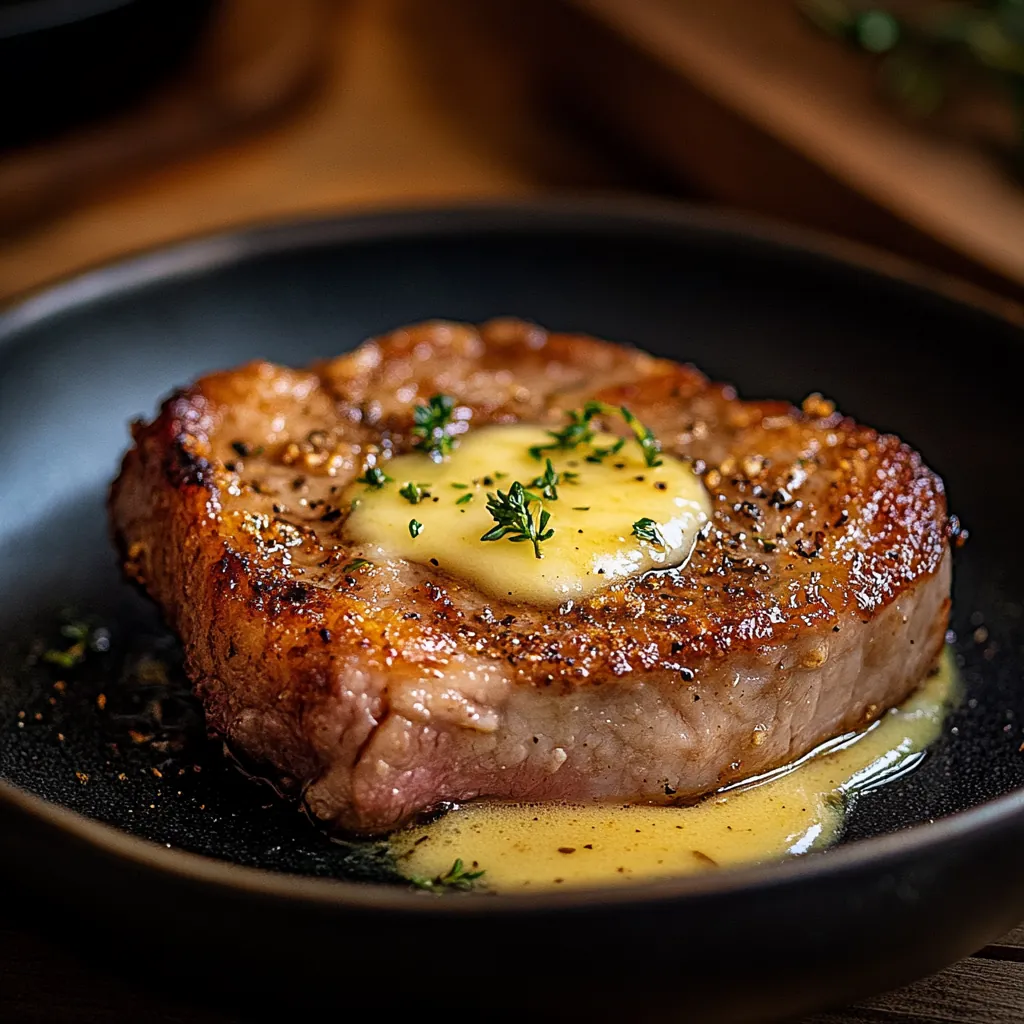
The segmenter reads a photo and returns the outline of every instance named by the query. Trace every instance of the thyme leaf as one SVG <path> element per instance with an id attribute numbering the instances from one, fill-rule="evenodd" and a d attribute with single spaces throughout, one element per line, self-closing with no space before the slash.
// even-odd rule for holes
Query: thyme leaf
<path id="1" fill-rule="evenodd" d="M 423 529 L 423 524 L 415 519 L 410 519 L 408 526 L 409 532 L 412 538 L 417 538 Z"/>
<path id="2" fill-rule="evenodd" d="M 430 397 L 427 405 L 417 405 L 414 409 L 414 425 L 412 432 L 414 439 L 414 446 L 427 453 L 436 462 L 440 462 L 451 453 L 457 443 L 450 433 L 449 428 L 452 422 L 455 400 L 451 395 L 437 394 Z"/>
<path id="3" fill-rule="evenodd" d="M 573 449 L 580 445 L 589 443 L 594 438 L 594 431 L 590 425 L 592 419 L 603 410 L 601 403 L 588 402 L 582 410 L 569 410 L 566 415 L 570 418 L 568 425 L 559 431 L 547 431 L 548 435 L 553 439 L 551 443 L 529 447 L 529 454 L 539 462 L 545 451 Z"/>
<path id="4" fill-rule="evenodd" d="M 372 563 L 365 559 L 357 558 L 342 566 L 341 573 L 346 574 L 364 567 L 372 566 Z"/>
<path id="5" fill-rule="evenodd" d="M 429 891 L 449 890 L 462 891 L 470 891 L 484 874 L 485 870 L 467 870 L 461 859 L 456 859 L 450 869 L 445 874 L 436 876 L 432 879 L 419 876 L 414 876 L 408 880 L 417 888 Z"/>
<path id="6" fill-rule="evenodd" d="M 602 463 L 606 457 L 618 454 L 622 449 L 626 442 L 626 438 L 619 438 L 613 445 L 606 447 L 594 447 L 590 455 L 586 456 L 586 461 L 593 463 Z"/>
<path id="7" fill-rule="evenodd" d="M 399 491 L 400 496 L 412 504 L 419 504 L 423 499 L 425 494 L 422 486 L 413 482 L 406 482 Z"/>
<path id="8" fill-rule="evenodd" d="M 558 500 L 557 487 L 561 479 L 560 475 L 554 469 L 550 457 L 546 461 L 545 473 L 530 482 L 530 486 L 540 488 L 542 496 L 549 500 Z M 577 474 L 565 474 L 566 478 Z"/>
<path id="9" fill-rule="evenodd" d="M 632 535 L 643 541 L 665 548 L 667 544 L 660 530 L 659 524 L 653 520 L 645 517 L 633 523 L 632 528 Z"/>
<path id="10" fill-rule="evenodd" d="M 602 414 L 620 416 L 633 433 L 641 449 L 647 467 L 655 467 L 662 464 L 660 443 L 650 429 L 646 426 L 625 406 L 616 406 L 596 401 L 588 401 L 581 410 L 571 410 L 567 412 L 569 423 L 560 431 L 547 431 L 548 435 L 554 440 L 548 444 L 529 447 L 529 454 L 539 461 L 545 451 L 575 448 L 582 444 L 590 444 L 596 434 L 591 424 L 594 417 Z M 601 462 L 605 458 L 620 451 L 625 443 L 625 439 L 620 439 L 608 447 L 594 447 L 590 455 L 586 456 L 588 462 Z"/>
<path id="11" fill-rule="evenodd" d="M 539 544 L 553 536 L 554 530 L 546 528 L 551 515 L 544 510 L 539 498 L 526 490 L 519 481 L 514 481 L 507 492 L 498 491 L 487 495 L 487 510 L 497 524 L 479 538 L 483 541 L 496 541 L 506 537 L 513 542 L 532 542 L 536 559 L 543 558 Z M 537 513 L 535 517 L 533 505 L 537 505 Z"/>
<path id="12" fill-rule="evenodd" d="M 651 430 L 647 427 L 626 407 L 622 406 L 619 411 L 626 423 L 633 431 L 643 453 L 646 465 L 653 468 L 662 465 L 662 461 L 660 457 L 660 444 Z"/>
<path id="13" fill-rule="evenodd" d="M 373 489 L 380 489 L 384 487 L 385 483 L 391 482 L 392 478 L 385 473 L 379 466 L 371 466 L 367 465 L 364 469 L 364 473 L 362 477 L 357 478 L 357 483 L 362 483 Z"/>
<path id="14" fill-rule="evenodd" d="M 102 626 L 92 626 L 87 622 L 70 618 L 59 627 L 61 636 L 73 642 L 65 649 L 51 648 L 44 651 L 41 658 L 46 662 L 66 670 L 74 668 L 86 660 L 89 653 L 104 653 L 110 650 L 110 631 Z"/>

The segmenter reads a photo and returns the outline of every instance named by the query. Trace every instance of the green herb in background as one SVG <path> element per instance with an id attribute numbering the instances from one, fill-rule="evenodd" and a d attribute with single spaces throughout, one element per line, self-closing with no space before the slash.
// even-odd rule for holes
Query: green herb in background
<path id="1" fill-rule="evenodd" d="M 1016 113 L 1015 162 L 1024 170 L 1024 0 L 979 0 L 975 3 L 936 3 L 913 15 L 902 15 L 888 5 L 842 0 L 797 0 L 800 11 L 818 27 L 879 59 L 881 84 L 886 94 L 904 110 L 917 116 L 936 115 L 954 93 L 972 85 L 993 83 L 1004 91 Z"/>

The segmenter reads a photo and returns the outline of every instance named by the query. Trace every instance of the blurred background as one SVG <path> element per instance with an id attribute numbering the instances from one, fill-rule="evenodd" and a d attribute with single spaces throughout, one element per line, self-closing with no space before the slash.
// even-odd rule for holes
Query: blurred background
<path id="1" fill-rule="evenodd" d="M 864 3 L 851 0 L 109 0 L 0 0 L 0 303 L 91 264 L 171 240 L 251 222 L 339 211 L 566 191 L 647 193 L 760 213 L 881 247 L 1018 301 L 1024 291 L 1024 0 Z"/>

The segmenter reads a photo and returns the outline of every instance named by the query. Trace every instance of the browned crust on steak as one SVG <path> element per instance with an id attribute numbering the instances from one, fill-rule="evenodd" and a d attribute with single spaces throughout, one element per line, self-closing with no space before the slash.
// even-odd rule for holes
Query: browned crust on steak
<path id="1" fill-rule="evenodd" d="M 688 796 L 791 760 L 833 734 L 859 725 L 905 697 L 938 656 L 948 608 L 947 516 L 942 482 L 905 443 L 842 416 L 816 397 L 799 410 L 779 401 L 739 402 L 730 386 L 709 383 L 697 370 L 588 337 L 551 333 L 516 321 L 498 321 L 479 328 L 438 322 L 401 330 L 305 372 L 259 363 L 207 377 L 168 398 L 154 422 L 133 426 L 134 441 L 110 496 L 112 521 L 128 574 L 147 588 L 185 643 L 188 665 L 211 722 L 249 755 L 299 779 L 320 816 L 351 828 L 383 829 L 439 800 L 474 796 L 583 795 L 652 799 L 667 787 Z M 367 456 L 410 449 L 413 406 L 438 391 L 452 395 L 471 412 L 470 425 L 521 422 L 557 424 L 589 398 L 630 407 L 658 436 L 666 453 L 694 461 L 714 501 L 713 523 L 685 568 L 652 572 L 555 612 L 482 596 L 439 568 L 397 563 L 347 570 L 360 550 L 344 540 L 344 517 L 331 502 L 360 472 Z M 716 754 L 712 772 L 655 773 L 636 793 L 570 783 L 586 773 L 571 760 L 558 787 L 525 769 L 500 775 L 502 731 L 533 727 L 523 694 L 537 693 L 538 720 L 553 713 L 551 699 L 613 705 L 625 694 L 656 693 L 671 704 L 693 693 L 727 713 L 726 676 L 736 670 L 796 701 L 792 672 L 821 673 L 836 631 L 864 628 L 855 653 L 884 629 L 887 651 L 916 614 L 904 667 L 879 692 L 851 687 L 842 708 L 768 743 L 752 740 L 741 752 Z M 410 726 L 371 764 L 389 716 Z M 376 776 L 402 787 L 409 791 L 389 802 L 381 796 Z M 409 693 L 419 693 L 422 722 L 404 705 Z M 764 675 L 765 665 L 780 670 L 776 683 Z M 475 775 L 469 757 L 488 762 Z"/>

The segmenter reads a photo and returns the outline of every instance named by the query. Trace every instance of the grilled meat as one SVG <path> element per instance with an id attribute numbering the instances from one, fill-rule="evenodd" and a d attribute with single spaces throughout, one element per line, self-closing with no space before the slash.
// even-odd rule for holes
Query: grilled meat
<path id="1" fill-rule="evenodd" d="M 310 370 L 293 370 L 263 362 L 208 376 L 168 398 L 154 422 L 137 424 L 109 505 L 127 574 L 145 587 L 185 643 L 187 665 L 211 725 L 246 757 L 296 781 L 315 816 L 344 831 L 383 832 L 440 803 L 486 796 L 519 800 L 680 801 L 790 762 L 831 737 L 862 727 L 910 694 L 938 660 L 947 623 L 950 583 L 949 531 L 942 482 L 901 439 L 855 423 L 817 396 L 798 409 L 779 401 L 746 402 L 691 368 L 588 337 L 554 334 L 519 321 L 496 321 L 480 327 L 435 322 L 402 329 Z M 396 560 L 359 565 L 360 548 L 346 541 L 340 494 L 363 470 L 367 454 L 409 451 L 415 405 L 440 392 L 470 410 L 469 426 L 520 422 L 562 426 L 566 412 L 592 399 L 630 407 L 659 437 L 665 454 L 692 460 L 713 500 L 713 517 L 685 567 L 647 573 L 556 611 L 483 595 L 438 567 Z"/>

